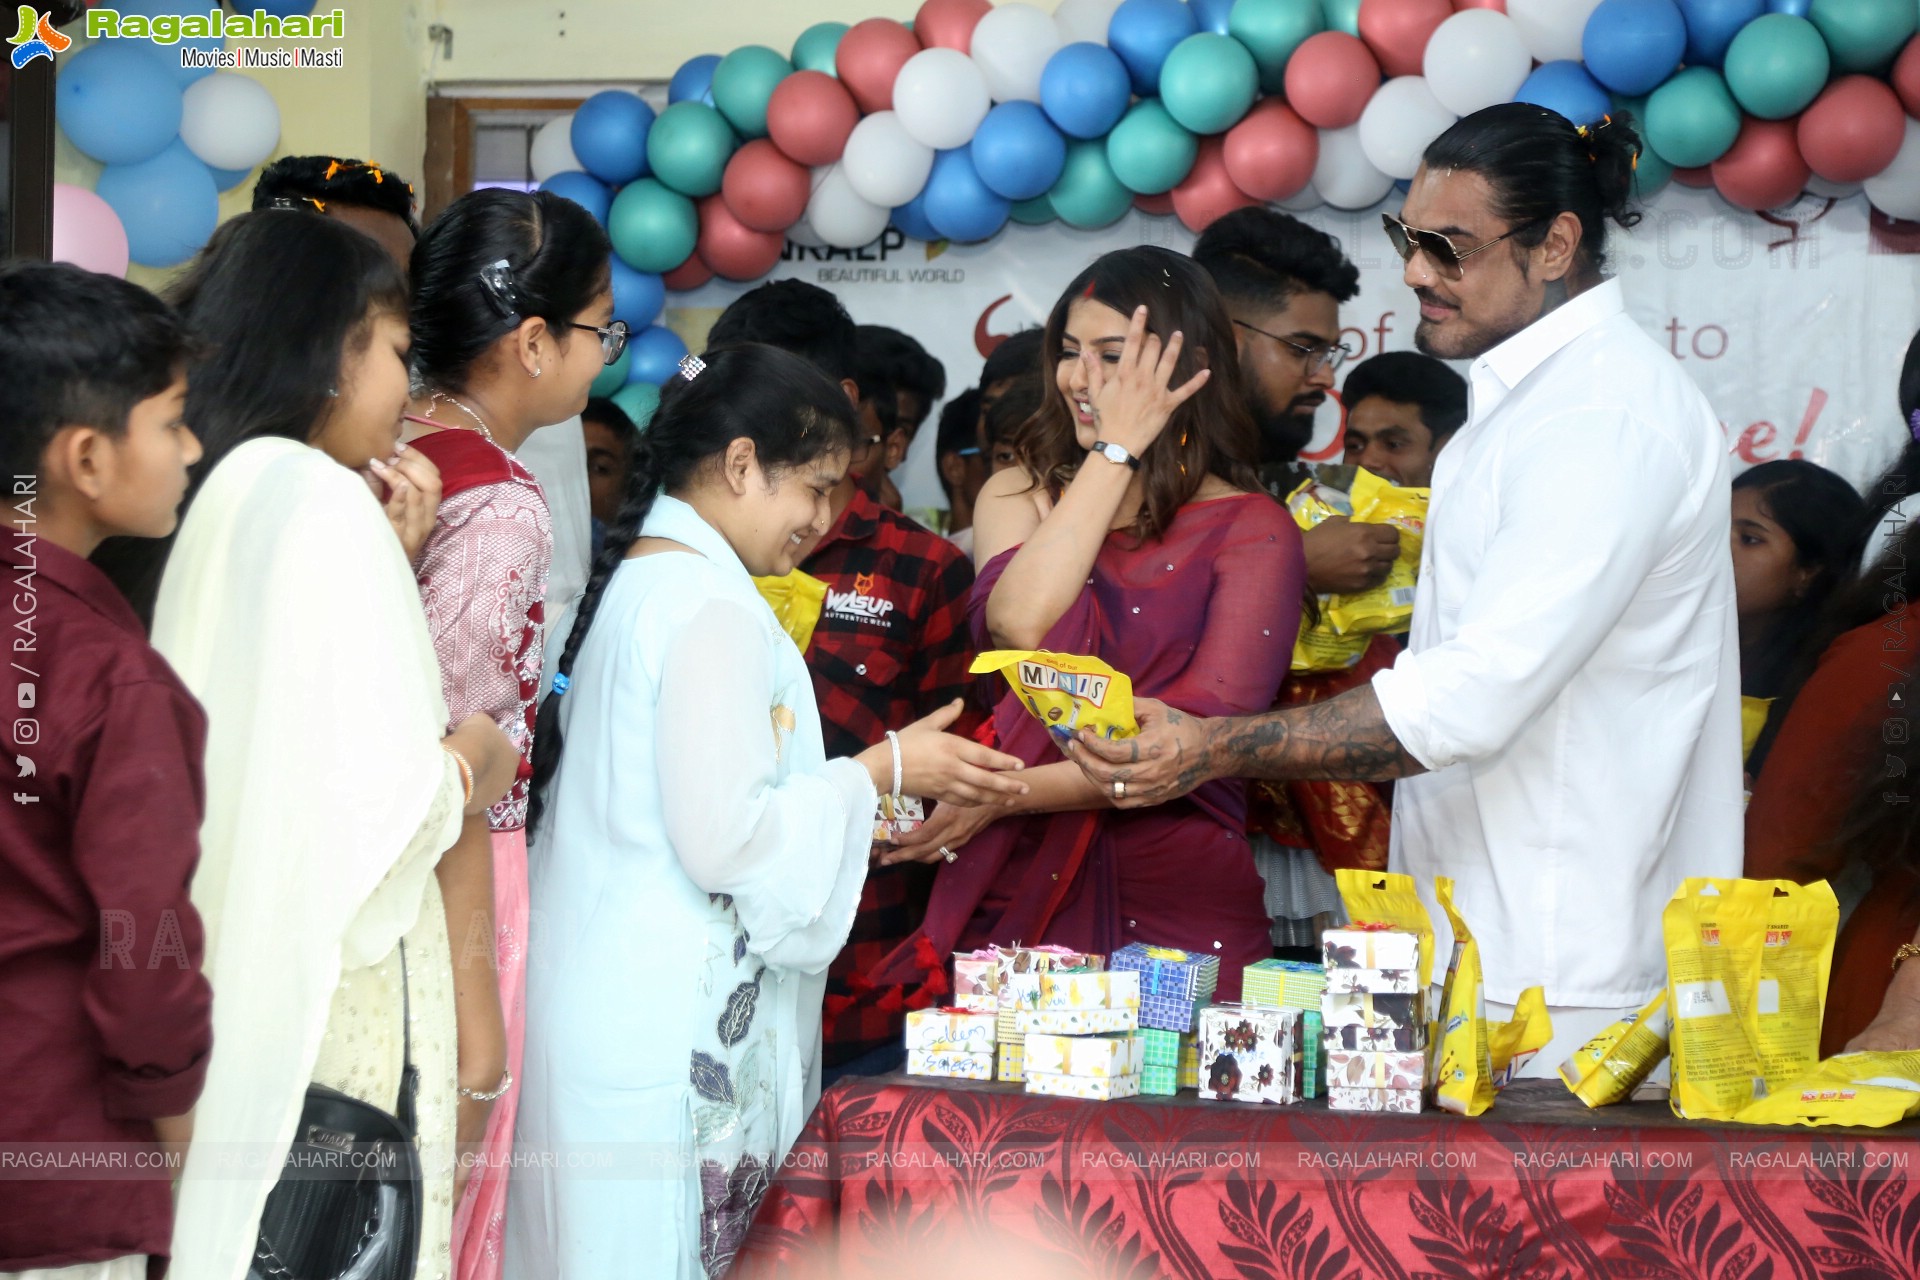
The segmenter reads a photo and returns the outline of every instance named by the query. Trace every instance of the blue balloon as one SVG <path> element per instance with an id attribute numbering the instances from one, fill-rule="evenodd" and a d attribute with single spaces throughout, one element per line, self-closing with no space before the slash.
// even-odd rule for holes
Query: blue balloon
<path id="1" fill-rule="evenodd" d="M 182 110 L 182 83 L 139 41 L 101 40 L 81 50 L 61 67 L 55 81 L 56 119 L 71 141 L 84 153 L 107 164 L 132 164 L 155 157 L 178 136 Z"/>
<path id="2" fill-rule="evenodd" d="M 1727 49 L 1733 38 L 1746 24 L 1766 11 L 1765 0 L 1678 0 L 1687 31 L 1687 42 L 1683 60 L 1689 65 L 1721 66 Z"/>
<path id="3" fill-rule="evenodd" d="M 96 193 L 114 209 L 127 231 L 131 261 L 152 267 L 169 267 L 185 261 L 203 246 L 219 222 L 218 194 L 212 172 L 177 139 L 156 155 L 132 164 L 107 165 L 96 184 Z"/>
<path id="4" fill-rule="evenodd" d="M 140 46 L 159 58 L 184 86 L 213 73 L 212 66 L 188 68 L 181 67 L 180 50 L 189 48 L 203 52 L 214 52 L 223 48 L 223 39 L 214 37 L 196 39 L 180 39 L 173 43 L 138 42 Z M 111 6 L 123 17 L 164 18 L 196 17 L 205 20 L 212 5 L 205 0 L 119 0 Z M 260 7 L 272 14 L 273 4 L 255 6 L 250 4 L 245 11 L 250 14 L 253 7 Z M 308 0 L 302 14 L 311 9 L 314 0 Z"/>
<path id="5" fill-rule="evenodd" d="M 673 331 L 657 325 L 651 325 L 632 336 L 627 347 L 631 357 L 628 381 L 661 385 L 677 374 L 680 361 L 689 353 L 686 345 Z"/>
<path id="6" fill-rule="evenodd" d="M 1195 15 L 1200 31 L 1224 35 L 1229 35 L 1229 20 L 1234 0 L 1189 0 L 1189 6 Z"/>
<path id="7" fill-rule="evenodd" d="M 714 105 L 711 90 L 713 73 L 723 58 L 719 55 L 707 54 L 691 58 L 677 69 L 669 82 L 668 97 L 669 104 L 685 101 L 696 101 L 710 106 Z"/>
<path id="8" fill-rule="evenodd" d="M 1803 18 L 1807 18 L 1811 5 L 1811 0 L 1768 0 L 1767 6 L 1768 12 Z"/>
<path id="9" fill-rule="evenodd" d="M 665 285 L 660 275 L 634 270 L 615 254 L 610 257 L 611 287 L 613 298 L 613 318 L 625 322 L 635 334 L 643 331 L 653 324 L 662 310 L 665 299 Z"/>
<path id="10" fill-rule="evenodd" d="M 923 195 L 928 221 L 944 238 L 963 243 L 985 240 L 1001 229 L 1010 217 L 1011 201 L 986 187 L 964 147 L 938 152 Z"/>
<path id="11" fill-rule="evenodd" d="M 1688 30 L 1675 0 L 1602 0 L 1587 20 L 1582 43 L 1583 60 L 1588 73 L 1601 84 L 1621 94 L 1634 95 L 1652 92 L 1676 69 L 1687 46 Z"/>
<path id="12" fill-rule="evenodd" d="M 1089 42 L 1078 42 L 1061 47 L 1046 63 L 1041 80 L 1041 103 L 1048 117 L 1065 133 L 1077 139 L 1103 138 L 1123 117 L 1131 101 L 1131 80 L 1125 64 L 1110 48 Z"/>
<path id="13" fill-rule="evenodd" d="M 655 116 L 653 109 L 634 93 L 608 89 L 592 95 L 576 109 L 569 135 L 574 154 L 590 175 L 617 186 L 647 175 L 646 140 Z"/>
<path id="14" fill-rule="evenodd" d="M 254 169 L 224 170 L 209 167 L 217 188 L 222 193 L 235 189 L 254 173 Z"/>
<path id="15" fill-rule="evenodd" d="M 926 194 L 924 190 L 906 204 L 895 208 L 891 216 L 891 224 L 911 239 L 926 242 L 933 242 L 944 238 L 934 227 L 926 213 Z"/>
<path id="16" fill-rule="evenodd" d="M 554 175 L 540 184 L 540 189 L 570 200 L 584 208 L 604 227 L 606 223 L 614 193 L 608 185 L 582 171 L 564 171 Z"/>
<path id="17" fill-rule="evenodd" d="M 1608 113 L 1611 103 L 1609 95 L 1577 61 L 1561 60 L 1544 64 L 1532 71 L 1515 96 L 1514 101 L 1534 104 L 1551 109 L 1577 125 L 1595 123 Z"/>
<path id="18" fill-rule="evenodd" d="M 1126 65 L 1135 91 L 1144 96 L 1156 91 L 1161 68 L 1168 55 L 1179 42 L 1200 30 L 1195 14 L 1183 0 L 1125 0 L 1114 12 L 1108 29 L 1108 45 Z"/>
<path id="19" fill-rule="evenodd" d="M 1066 158 L 1066 141 L 1039 106 L 1029 101 L 1009 101 L 995 106 L 979 126 L 969 146 L 969 157 L 981 181 L 993 192 L 1012 201 L 1026 200 L 1047 192 L 1062 175 Z"/>

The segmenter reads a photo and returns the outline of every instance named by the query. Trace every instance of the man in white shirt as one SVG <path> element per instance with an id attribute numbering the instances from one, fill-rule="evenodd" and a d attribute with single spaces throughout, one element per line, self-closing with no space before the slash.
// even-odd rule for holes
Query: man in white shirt
<path id="1" fill-rule="evenodd" d="M 1625 315 L 1618 283 L 1602 276 L 1606 219 L 1632 225 L 1626 205 L 1637 139 L 1622 122 L 1580 131 L 1550 110 L 1508 103 L 1465 117 L 1429 147 L 1398 217 L 1386 220 L 1422 309 L 1416 342 L 1432 356 L 1470 359 L 1471 418 L 1437 460 L 1410 646 L 1393 667 L 1340 699 L 1256 717 L 1202 721 L 1143 699 L 1139 738 L 1075 746 L 1082 768 L 1122 805 L 1160 803 L 1214 777 L 1404 779 L 1396 789 L 1391 865 L 1430 893 L 1434 875 L 1452 876 L 1458 905 L 1482 943 L 1489 1014 L 1499 1020 L 1524 987 L 1543 985 L 1556 1031 L 1531 1073 L 1548 1074 L 1588 1037 L 1665 985 L 1661 910 L 1686 876 L 1739 876 L 1742 862 L 1737 645 L 1728 528 L 1729 484 L 1724 442 L 1714 412 L 1673 360 Z M 1443 914 L 1433 911 L 1443 958 L 1449 940 Z"/>

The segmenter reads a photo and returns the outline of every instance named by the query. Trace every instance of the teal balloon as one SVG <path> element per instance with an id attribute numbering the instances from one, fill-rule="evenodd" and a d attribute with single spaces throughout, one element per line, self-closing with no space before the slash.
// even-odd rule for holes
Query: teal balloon
<path id="1" fill-rule="evenodd" d="M 1671 181 L 1674 167 L 1650 148 L 1643 144 L 1633 172 L 1632 194 L 1635 199 L 1645 200 L 1664 188 Z"/>
<path id="2" fill-rule="evenodd" d="M 1117 177 L 1108 159 L 1107 149 L 1100 140 L 1070 141 L 1065 166 L 1061 177 L 1046 198 L 1061 221 L 1078 229 L 1093 229 L 1107 226 L 1124 216 L 1132 206 L 1133 194 Z"/>
<path id="3" fill-rule="evenodd" d="M 647 138 L 647 160 L 652 174 L 669 188 L 685 196 L 697 198 L 717 193 L 721 188 L 724 171 L 738 140 L 719 110 L 697 102 L 685 101 L 668 106 L 654 123 Z"/>
<path id="4" fill-rule="evenodd" d="M 1025 201 L 1016 202 L 1011 206 L 1010 221 L 1024 225 L 1040 225 L 1056 220 L 1058 216 L 1054 208 L 1050 195 L 1044 194 Z"/>
<path id="5" fill-rule="evenodd" d="M 1835 67 L 1842 72 L 1883 72 L 1915 32 L 1917 12 L 1913 0 L 1812 0 L 1807 14 L 1830 49 Z"/>
<path id="6" fill-rule="evenodd" d="M 1649 95 L 1646 112 L 1646 142 L 1674 167 L 1697 167 L 1721 158 L 1737 138 L 1741 123 L 1741 112 L 1721 75 L 1707 67 L 1685 68 Z"/>
<path id="7" fill-rule="evenodd" d="M 1320 0 L 1235 0 L 1229 19 L 1229 34 L 1250 51 L 1258 67 L 1261 87 L 1267 93 L 1277 94 L 1283 91 L 1286 64 L 1297 47 L 1310 36 L 1326 29 L 1326 13 Z"/>
<path id="8" fill-rule="evenodd" d="M 1323 0 L 1327 29 L 1339 31 L 1359 37 L 1359 13 L 1361 6 L 1361 0 Z"/>
<path id="9" fill-rule="evenodd" d="M 627 384 L 628 374 L 631 363 L 631 352 L 624 348 L 620 356 L 613 365 L 603 367 L 593 380 L 590 387 L 590 395 L 597 397 L 611 396 Z"/>
<path id="10" fill-rule="evenodd" d="M 698 236 L 698 213 L 692 201 L 653 178 L 643 178 L 625 185 L 615 197 L 608 215 L 607 228 L 614 250 L 627 265 L 640 272 L 663 273 L 679 267 L 693 252 Z"/>
<path id="11" fill-rule="evenodd" d="M 1830 68 L 1828 46 L 1815 26 L 1808 20 L 1781 14 L 1765 14 L 1749 22 L 1732 40 L 1723 59 L 1726 85 L 1742 108 L 1760 119 L 1782 119 L 1800 112 L 1814 100 L 1825 86 Z"/>
<path id="12" fill-rule="evenodd" d="M 712 90 L 714 104 L 733 128 L 747 139 L 767 136 L 767 110 L 769 99 L 780 81 L 794 72 L 794 65 L 773 49 L 758 45 L 748 45 L 735 50 L 724 57 L 713 73 Z"/>
<path id="13" fill-rule="evenodd" d="M 790 61 L 795 70 L 817 70 L 828 75 L 837 76 L 835 60 L 840 40 L 850 28 L 848 24 L 837 22 L 820 22 L 806 29 L 797 39 L 791 52 Z"/>
<path id="14" fill-rule="evenodd" d="M 1159 194 L 1169 191 L 1189 174 L 1198 153 L 1198 138 L 1174 119 L 1160 99 L 1146 98 L 1135 103 L 1106 139 L 1107 158 L 1112 171 L 1125 187 L 1136 194 Z"/>
<path id="15" fill-rule="evenodd" d="M 643 382 L 631 382 L 611 394 L 610 399 L 625 412 L 639 430 L 645 431 L 660 401 L 660 388 L 654 384 Z"/>
<path id="16" fill-rule="evenodd" d="M 1160 93 L 1164 107 L 1176 122 L 1192 132 L 1203 135 L 1223 132 L 1243 118 L 1259 94 L 1259 74 L 1254 58 L 1244 45 L 1231 37 L 1202 31 L 1181 41 L 1168 56 L 1160 72 Z"/>

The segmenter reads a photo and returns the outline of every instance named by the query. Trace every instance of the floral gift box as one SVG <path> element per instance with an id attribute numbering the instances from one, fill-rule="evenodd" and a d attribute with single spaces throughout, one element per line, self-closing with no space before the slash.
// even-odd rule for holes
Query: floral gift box
<path id="1" fill-rule="evenodd" d="M 1321 1008 L 1327 1049 L 1412 1051 L 1426 1048 L 1428 1026 L 1425 993 L 1338 993 L 1329 991 L 1323 995 Z"/>
<path id="2" fill-rule="evenodd" d="M 955 1005 L 966 1010 L 993 1013 L 999 1009 L 998 953 L 990 949 L 966 953 L 956 953 L 953 958 L 953 985 Z"/>
<path id="3" fill-rule="evenodd" d="M 1139 1074 L 1143 1064 L 1143 1046 L 1137 1034 L 1119 1034 L 1081 1037 L 1049 1034 L 1030 1035 L 1024 1043 L 1025 1069 L 1031 1073 L 1069 1075 L 1100 1078 Z"/>
<path id="4" fill-rule="evenodd" d="M 1072 1035 L 1092 1035 L 1137 1030 L 1137 1010 L 1133 1008 L 1097 1008 L 1093 1009 L 1044 1009 L 1017 1014 L 1017 1023 L 1020 1034 L 1027 1037 L 1043 1034 Z"/>
<path id="5" fill-rule="evenodd" d="M 1369 993 L 1376 994 L 1412 994 L 1418 989 L 1415 969 L 1362 969 L 1340 968 L 1327 970 L 1324 991 L 1339 994 Z"/>
<path id="6" fill-rule="evenodd" d="M 912 1075 L 987 1081 L 993 1079 L 994 1056 L 992 1052 L 958 1052 L 919 1050 L 909 1050 L 907 1057 L 907 1074 Z"/>
<path id="7" fill-rule="evenodd" d="M 1128 970 L 1138 974 L 1142 1026 L 1177 1031 L 1193 1031 L 1198 1009 L 1212 998 L 1218 983 L 1219 958 L 1214 955 L 1133 943 L 1113 953 L 1109 966 L 1116 971 Z"/>
<path id="8" fill-rule="evenodd" d="M 1042 1010 L 1085 1009 L 1140 1009 L 1140 977 L 1137 973 L 1118 971 L 1055 971 L 1039 974 L 1038 1008 Z"/>
<path id="9" fill-rule="evenodd" d="M 1325 930 L 1322 936 L 1324 965 L 1330 976 L 1337 969 L 1388 970 L 1418 971 L 1419 938 L 1413 933 L 1384 929 L 1337 928 Z"/>
<path id="10" fill-rule="evenodd" d="M 1337 1085 L 1376 1089 L 1419 1090 L 1424 1087 L 1426 1071 L 1426 1054 L 1420 1051 L 1331 1050 L 1327 1055 L 1327 1075 L 1329 1086 Z"/>
<path id="11" fill-rule="evenodd" d="M 1028 1073 L 1025 1082 L 1026 1093 L 1106 1101 L 1134 1097 L 1140 1093 L 1141 1077 L 1137 1074 L 1101 1079 L 1077 1076 L 1036 1073 Z"/>
<path id="12" fill-rule="evenodd" d="M 1423 1094 L 1420 1089 L 1403 1090 L 1370 1088 L 1330 1084 L 1328 1091 L 1328 1105 L 1330 1110 L 1418 1114 L 1422 1109 Z"/>
<path id="13" fill-rule="evenodd" d="M 997 1012 L 976 1012 L 959 1008 L 911 1010 L 905 1020 L 905 1046 L 909 1051 L 918 1050 L 992 1054 L 997 1036 Z"/>
<path id="14" fill-rule="evenodd" d="M 1210 1099 L 1289 1104 L 1294 1101 L 1294 1056 L 1300 1025 L 1300 1010 L 1217 1004 L 1201 1009 L 1198 1037 L 1201 1097 Z"/>

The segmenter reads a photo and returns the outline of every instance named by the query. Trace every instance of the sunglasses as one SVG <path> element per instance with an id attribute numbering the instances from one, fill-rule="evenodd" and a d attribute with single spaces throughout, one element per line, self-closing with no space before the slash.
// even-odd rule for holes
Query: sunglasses
<path id="1" fill-rule="evenodd" d="M 599 335 L 603 353 L 603 365 L 610 366 L 616 363 L 626 348 L 631 331 L 626 321 L 614 320 L 610 326 L 601 327 L 574 322 L 571 327 Z"/>
<path id="2" fill-rule="evenodd" d="M 1534 218 L 1515 226 L 1508 231 L 1475 247 L 1463 251 L 1457 248 L 1449 237 L 1441 233 L 1412 227 L 1390 214 L 1382 214 L 1382 222 L 1388 236 L 1403 263 L 1410 262 L 1416 252 L 1424 254 L 1439 273 L 1448 280 L 1458 280 L 1462 277 L 1464 260 L 1528 229 L 1544 219 Z"/>

